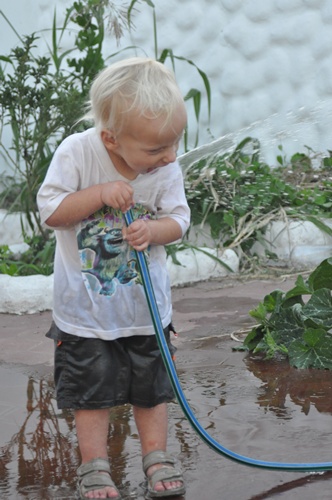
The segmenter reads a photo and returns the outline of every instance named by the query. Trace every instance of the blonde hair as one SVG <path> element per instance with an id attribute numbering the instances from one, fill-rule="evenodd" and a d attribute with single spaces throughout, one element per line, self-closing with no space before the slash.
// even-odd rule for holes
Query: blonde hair
<path id="1" fill-rule="evenodd" d="M 162 64 L 152 59 L 136 57 L 124 60 L 111 65 L 100 72 L 95 79 L 91 87 L 88 106 L 88 111 L 84 118 L 92 120 L 99 131 L 104 129 L 120 131 L 128 114 L 133 111 L 147 118 L 165 117 L 165 127 L 170 123 L 175 112 L 180 106 L 184 106 L 184 101 L 179 88 L 176 82 L 174 74 Z"/>

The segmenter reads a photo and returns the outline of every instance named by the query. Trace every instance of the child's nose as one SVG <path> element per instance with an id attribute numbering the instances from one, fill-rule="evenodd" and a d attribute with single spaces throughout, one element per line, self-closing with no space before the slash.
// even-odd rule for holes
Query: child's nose
<path id="1" fill-rule="evenodd" d="M 167 149 L 165 152 L 164 159 L 166 162 L 171 163 L 175 161 L 177 156 L 177 151 L 178 147 L 177 146 L 173 146 L 168 148 Z"/>

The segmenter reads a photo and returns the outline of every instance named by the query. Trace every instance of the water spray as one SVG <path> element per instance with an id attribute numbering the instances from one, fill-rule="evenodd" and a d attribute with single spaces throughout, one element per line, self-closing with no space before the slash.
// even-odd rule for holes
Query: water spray
<path id="1" fill-rule="evenodd" d="M 244 456 L 234 452 L 226 448 L 214 439 L 202 426 L 198 421 L 191 408 L 182 390 L 176 371 L 174 363 L 164 336 L 163 328 L 146 260 L 144 252 L 135 251 L 139 269 L 149 309 L 162 357 L 175 394 L 184 414 L 191 425 L 201 439 L 217 453 L 233 461 L 246 465 L 258 468 L 273 470 L 280 470 L 296 472 L 318 472 L 332 470 L 332 462 L 312 463 L 283 463 L 259 460 Z M 126 225 L 129 226 L 133 221 L 131 209 L 124 214 Z"/>

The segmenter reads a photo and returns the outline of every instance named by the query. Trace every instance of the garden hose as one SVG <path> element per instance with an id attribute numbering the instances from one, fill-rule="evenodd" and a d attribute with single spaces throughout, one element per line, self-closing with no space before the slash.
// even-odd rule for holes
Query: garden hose
<path id="1" fill-rule="evenodd" d="M 144 289 L 156 336 L 163 360 L 175 394 L 184 414 L 191 425 L 201 439 L 216 452 L 231 460 L 245 465 L 272 470 L 280 470 L 298 472 L 314 472 L 332 470 L 332 462 L 312 463 L 282 463 L 258 460 L 238 454 L 224 447 L 208 434 L 198 421 L 190 407 L 182 390 L 168 346 L 164 336 L 163 328 L 147 264 L 144 252 L 135 250 L 139 269 L 141 276 Z M 131 209 L 124 214 L 126 225 L 129 226 L 133 221 Z"/>

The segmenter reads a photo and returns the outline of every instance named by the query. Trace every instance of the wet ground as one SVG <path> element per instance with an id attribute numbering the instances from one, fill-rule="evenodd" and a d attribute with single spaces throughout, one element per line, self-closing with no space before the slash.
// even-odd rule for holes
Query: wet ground
<path id="1" fill-rule="evenodd" d="M 254 324 L 248 313 L 268 292 L 277 289 L 289 290 L 295 281 L 289 281 L 208 282 L 173 290 L 174 322 L 180 334 L 174 341 L 178 349 L 176 362 L 180 380 L 187 399 L 200 423 L 214 439 L 228 450 L 261 461 L 286 462 L 332 462 L 332 371 L 292 370 L 287 363 L 263 361 L 232 350 L 237 343 L 231 334 L 241 337 L 240 331 Z M 75 471 L 80 462 L 72 414 L 58 411 L 54 397 L 52 374 L 53 345 L 44 336 L 50 322 L 50 312 L 23 316 L 0 315 L 0 499 L 29 500 L 74 499 L 76 487 Z M 169 449 L 182 463 L 187 484 L 186 500 L 253 500 L 272 499 L 307 500 L 332 498 L 332 472 L 313 473 L 279 471 L 250 467 L 223 457 L 202 441 L 185 418 L 179 403 L 170 404 Z M 114 479 L 125 499 L 144 500 L 139 442 L 130 407 L 112 410 L 110 432 L 110 454 Z"/>

